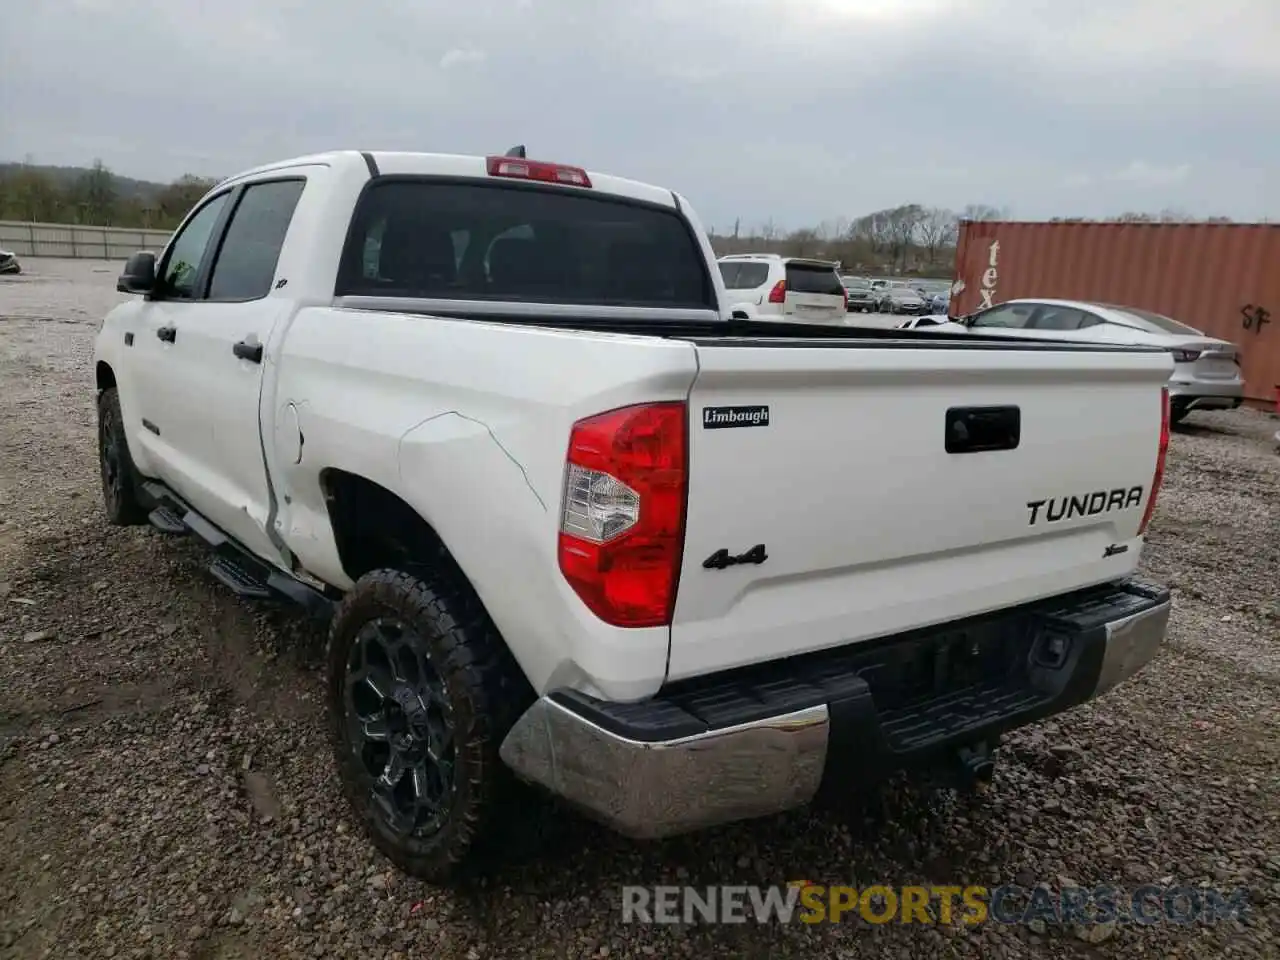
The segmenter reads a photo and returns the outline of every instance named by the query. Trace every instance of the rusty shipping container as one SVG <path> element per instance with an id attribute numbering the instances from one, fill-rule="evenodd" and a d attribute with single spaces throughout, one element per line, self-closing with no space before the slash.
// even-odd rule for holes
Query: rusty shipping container
<path id="1" fill-rule="evenodd" d="M 960 228 L 950 315 L 959 317 L 988 305 L 1018 298 L 1040 297 L 1084 300 L 1137 307 L 1163 314 L 1239 346 L 1247 399 L 1271 407 L 1280 388 L 1280 225 L 1252 224 L 965 221 Z"/>

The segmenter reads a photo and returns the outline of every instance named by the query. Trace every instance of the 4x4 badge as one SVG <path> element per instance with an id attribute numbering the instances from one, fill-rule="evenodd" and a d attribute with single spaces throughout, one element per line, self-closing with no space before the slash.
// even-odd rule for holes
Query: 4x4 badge
<path id="1" fill-rule="evenodd" d="M 725 569 L 733 565 L 746 564 L 754 564 L 758 565 L 763 563 L 768 559 L 765 544 L 758 544 L 746 552 L 736 556 L 730 555 L 727 549 L 721 549 L 715 552 L 703 562 L 703 567 L 707 569 Z"/>

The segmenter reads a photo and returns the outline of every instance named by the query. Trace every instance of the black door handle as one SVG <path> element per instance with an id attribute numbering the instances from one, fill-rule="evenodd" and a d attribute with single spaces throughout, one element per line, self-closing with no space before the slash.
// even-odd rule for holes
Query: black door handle
<path id="1" fill-rule="evenodd" d="M 176 342 L 176 335 L 177 331 L 175 327 L 171 326 L 161 326 L 156 331 L 157 337 L 162 341 L 172 343 Z"/>
<path id="2" fill-rule="evenodd" d="M 946 411 L 944 441 L 947 454 L 957 454 L 1011 450 L 1019 446 L 1021 421 L 1019 407 L 1011 406 L 961 407 L 950 408 Z"/>
<path id="3" fill-rule="evenodd" d="M 260 363 L 263 355 L 263 345 L 260 343 L 250 343 L 242 340 L 233 345 L 233 352 L 236 357 L 242 359 L 255 363 Z"/>

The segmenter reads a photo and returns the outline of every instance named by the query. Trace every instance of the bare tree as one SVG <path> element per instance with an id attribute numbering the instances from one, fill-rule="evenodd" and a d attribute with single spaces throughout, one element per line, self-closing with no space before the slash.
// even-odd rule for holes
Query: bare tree
<path id="1" fill-rule="evenodd" d="M 923 208 L 916 204 L 908 204 L 885 211 L 885 216 L 888 251 L 895 266 L 905 268 L 906 254 L 916 235 L 923 213 Z"/>
<path id="2" fill-rule="evenodd" d="M 960 219 L 972 221 L 988 221 L 1004 219 L 1007 215 L 1007 210 L 984 204 L 968 204 L 960 211 Z"/>
<path id="3" fill-rule="evenodd" d="M 918 223 L 918 237 L 923 248 L 930 266 L 936 265 L 938 249 L 946 243 L 957 225 L 956 216 L 952 211 L 942 208 L 932 207 L 923 210 Z"/>
<path id="4" fill-rule="evenodd" d="M 822 239 L 815 228 L 803 228 L 792 232 L 786 238 L 787 247 L 797 256 L 810 256 L 818 253 L 822 245 Z"/>
<path id="5" fill-rule="evenodd" d="M 874 215 L 865 215 L 858 218 L 851 223 L 848 230 L 848 236 L 851 241 L 865 245 L 875 253 L 878 239 Z"/>

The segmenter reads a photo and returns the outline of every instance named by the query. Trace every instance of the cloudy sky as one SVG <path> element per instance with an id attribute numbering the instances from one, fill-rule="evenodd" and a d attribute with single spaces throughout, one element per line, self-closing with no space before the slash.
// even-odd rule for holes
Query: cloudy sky
<path id="1" fill-rule="evenodd" d="M 974 202 L 1005 207 L 1019 219 L 1174 208 L 1189 214 L 1280 219 L 1280 0 L 467 0 L 32 0 L 6 4 L 0 40 L 0 159 L 84 165 L 99 157 L 118 173 L 163 180 L 188 172 L 219 176 L 269 160 L 336 147 L 488 153 L 526 142 L 532 155 L 679 188 L 715 228 L 764 222 L 791 227 L 908 202 L 955 207 Z"/>

